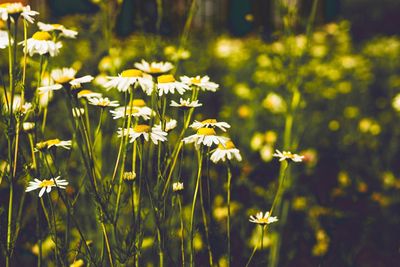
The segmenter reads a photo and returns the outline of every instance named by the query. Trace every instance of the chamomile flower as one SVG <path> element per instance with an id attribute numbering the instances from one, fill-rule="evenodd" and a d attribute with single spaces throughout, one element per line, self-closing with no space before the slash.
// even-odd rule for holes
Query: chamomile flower
<path id="1" fill-rule="evenodd" d="M 135 99 L 125 107 L 119 107 L 109 112 L 113 115 L 113 119 L 117 119 L 122 118 L 125 116 L 141 117 L 146 120 L 150 119 L 150 117 L 153 113 L 152 109 L 146 106 L 146 104 L 144 100 L 140 99 Z"/>
<path id="2" fill-rule="evenodd" d="M 102 94 L 100 93 L 94 92 L 90 90 L 86 89 L 82 89 L 84 90 L 79 91 L 77 95 L 78 98 L 84 98 L 88 99 L 93 98 L 101 98 L 102 96 Z"/>
<path id="3" fill-rule="evenodd" d="M 185 143 L 193 143 L 197 146 L 201 144 L 211 147 L 214 144 L 218 145 L 220 144 L 224 145 L 229 139 L 230 138 L 219 136 L 217 136 L 215 130 L 212 128 L 199 128 L 196 134 L 187 137 L 182 140 Z"/>
<path id="4" fill-rule="evenodd" d="M 36 144 L 36 146 L 35 150 L 38 151 L 39 151 L 52 148 L 53 147 L 61 147 L 68 150 L 71 148 L 72 142 L 71 140 L 65 140 L 65 141 L 57 139 L 51 139 L 49 140 L 40 142 Z"/>
<path id="5" fill-rule="evenodd" d="M 67 180 L 61 179 L 60 180 L 60 176 L 58 176 L 54 178 L 40 180 L 36 178 L 35 177 L 34 181 L 30 181 L 28 186 L 25 191 L 26 192 L 34 191 L 35 190 L 40 189 L 39 193 L 39 197 L 42 197 L 45 192 L 50 193 L 52 189 L 52 187 L 57 187 L 63 189 L 65 189 L 68 184 Z"/>
<path id="6" fill-rule="evenodd" d="M 69 38 L 76 38 L 78 32 L 65 28 L 63 25 L 59 24 L 48 24 L 40 22 L 38 22 L 37 25 L 41 31 L 48 32 L 54 32 L 59 33 L 60 36 L 63 36 Z"/>
<path id="7" fill-rule="evenodd" d="M 179 103 L 178 103 L 173 100 L 171 100 L 170 106 L 173 107 L 177 107 L 183 109 L 188 109 L 202 106 L 202 104 L 197 101 L 199 100 L 192 101 L 189 99 L 185 100 L 181 98 L 180 99 Z"/>
<path id="8" fill-rule="evenodd" d="M 287 151 L 282 151 L 276 150 L 276 153 L 273 154 L 274 157 L 278 157 L 280 162 L 281 161 L 288 159 L 289 159 L 295 162 L 302 162 L 302 161 L 304 157 L 305 156 L 301 156 L 297 154 L 292 154 L 291 152 Z"/>
<path id="9" fill-rule="evenodd" d="M 139 63 L 135 63 L 134 66 L 138 69 L 149 74 L 159 75 L 170 71 L 174 66 L 169 62 L 153 62 L 149 63 L 146 61 L 142 59 L 143 60 Z"/>
<path id="10" fill-rule="evenodd" d="M 119 128 L 118 133 L 117 131 L 119 137 L 126 136 L 124 135 L 129 135 L 130 139 L 130 143 L 132 143 L 138 138 L 142 136 L 146 140 L 144 141 L 149 141 L 150 138 L 152 142 L 157 145 L 159 141 L 163 142 L 167 140 L 166 135 L 167 137 L 167 133 L 156 127 L 152 127 L 152 128 L 148 125 L 142 124 L 138 124 L 140 125 L 137 125 L 132 128 L 127 129 L 123 129 Z"/>
<path id="11" fill-rule="evenodd" d="M 67 86 L 73 89 L 78 88 L 80 88 L 82 83 L 88 83 L 92 81 L 94 77 L 90 75 L 87 75 L 79 78 L 75 78 L 76 72 L 77 72 L 75 69 L 71 68 L 64 68 L 60 69 L 54 69 L 51 73 L 51 78 L 54 80 L 55 84 L 48 86 L 41 87 L 38 89 L 40 93 L 61 89 L 63 86 Z"/>
<path id="12" fill-rule="evenodd" d="M 28 132 L 34 129 L 35 125 L 35 123 L 33 122 L 24 122 L 23 121 L 22 126 L 23 131 Z"/>
<path id="13" fill-rule="evenodd" d="M 227 159 L 231 161 L 234 157 L 237 161 L 241 161 L 242 159 L 239 149 L 236 148 L 234 144 L 231 140 L 228 140 L 224 145 L 220 144 L 218 146 L 212 154 L 210 158 L 214 163 L 216 163 L 222 160 L 224 163 Z"/>
<path id="14" fill-rule="evenodd" d="M 174 129 L 177 125 L 177 121 L 175 119 L 171 119 L 167 121 L 165 127 L 165 131 L 168 132 Z M 153 126 L 156 127 L 161 130 L 161 123 L 157 124 Z"/>
<path id="15" fill-rule="evenodd" d="M 175 89 L 181 96 L 186 90 L 190 90 L 190 88 L 188 85 L 181 82 L 176 81 L 173 75 L 168 74 L 166 75 L 161 75 L 157 77 L 157 87 L 159 96 L 170 93 L 175 93 Z"/>
<path id="16" fill-rule="evenodd" d="M 218 83 L 210 82 L 210 78 L 207 76 L 202 76 L 204 77 L 198 76 L 194 77 L 182 76 L 180 78 L 182 82 L 190 86 L 195 86 L 203 90 L 204 91 L 210 91 L 215 92 L 219 87 Z"/>
<path id="17" fill-rule="evenodd" d="M 141 70 L 135 69 L 128 69 L 125 70 L 117 76 L 113 76 L 107 77 L 109 80 L 104 86 L 106 89 L 117 88 L 118 91 L 123 92 L 127 91 L 130 87 L 138 83 L 142 89 L 146 94 L 151 95 L 153 88 L 153 82 L 151 76 L 144 74 Z"/>
<path id="18" fill-rule="evenodd" d="M 57 56 L 62 46 L 62 42 L 55 42 L 52 40 L 52 36 L 47 32 L 43 31 L 39 31 L 35 33 L 34 33 L 32 37 L 27 40 L 26 47 L 26 51 L 30 54 L 28 55 L 33 56 L 34 54 L 45 55 L 43 54 L 48 54 L 52 57 Z M 22 42 L 23 45 L 25 45 L 25 42 Z"/>
<path id="19" fill-rule="evenodd" d="M 173 182 L 172 189 L 173 187 L 173 192 L 178 192 L 183 190 L 184 188 L 184 187 L 183 183 L 179 182 L 175 182 L 174 184 Z"/>
<path id="20" fill-rule="evenodd" d="M 13 23 L 14 21 L 14 16 L 19 17 L 17 16 L 22 16 L 23 18 L 24 19 L 30 23 L 34 23 L 34 19 L 33 16 L 40 14 L 36 11 L 31 10 L 30 6 L 24 6 L 20 3 L 16 2 L 17 3 L 6 3 L 0 4 L 0 17 L 3 21 L 7 21 L 9 18 Z"/>
<path id="21" fill-rule="evenodd" d="M 9 41 L 8 32 L 4 31 L 1 31 L 0 29 L 0 49 L 4 49 L 5 48 L 9 45 Z M 11 43 L 13 43 L 13 40 L 11 40 Z"/>
<path id="22" fill-rule="evenodd" d="M 109 107 L 117 107 L 119 106 L 119 102 L 117 101 L 112 101 L 107 97 L 103 98 L 89 98 L 89 104 L 96 106 L 98 106 L 102 108 Z"/>
<path id="23" fill-rule="evenodd" d="M 84 108 L 78 108 L 74 107 L 76 108 L 72 108 L 72 114 L 74 118 L 79 117 L 83 115 L 84 115 L 84 110 L 85 112 Z"/>
<path id="24" fill-rule="evenodd" d="M 276 216 L 270 216 L 270 214 L 268 210 L 264 215 L 263 212 L 258 212 L 255 216 L 251 215 L 249 220 L 250 222 L 262 225 L 265 225 L 270 224 L 279 220 L 278 219 Z"/>
<path id="25" fill-rule="evenodd" d="M 217 122 L 217 120 L 215 119 L 207 119 L 200 122 L 196 120 L 190 125 L 190 127 L 196 130 L 205 127 L 210 127 L 214 128 L 216 127 L 220 129 L 225 132 L 226 130 L 226 129 L 231 127 L 228 123 L 224 122 Z"/>
<path id="26" fill-rule="evenodd" d="M 31 110 L 33 106 L 32 103 L 28 102 L 26 102 L 23 104 L 22 105 L 22 100 L 20 95 L 15 95 L 13 101 L 12 107 L 12 111 L 14 114 L 18 114 L 22 115 L 26 114 Z M 8 106 L 6 101 L 4 101 L 4 105 L 3 108 L 6 113 L 9 113 L 9 103 Z M 10 98 L 8 98 L 9 100 L 7 101 L 10 101 Z"/>

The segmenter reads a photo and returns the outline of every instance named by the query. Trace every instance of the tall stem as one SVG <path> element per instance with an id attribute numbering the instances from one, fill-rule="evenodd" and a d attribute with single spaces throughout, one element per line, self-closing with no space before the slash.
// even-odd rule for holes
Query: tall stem
<path id="1" fill-rule="evenodd" d="M 184 228 L 183 215 L 182 208 L 181 197 L 179 196 L 177 196 L 178 200 L 178 204 L 179 210 L 180 221 L 181 241 L 181 253 L 182 263 L 182 267 L 185 267 L 185 259 L 184 242 Z"/>
<path id="2" fill-rule="evenodd" d="M 232 176 L 230 167 L 229 160 L 227 163 L 227 208 L 228 212 L 227 221 L 227 232 L 228 252 L 228 267 L 231 265 L 231 245 L 230 232 L 231 226 L 230 222 L 231 214 L 230 204 L 231 200 L 231 180 Z"/>
<path id="3" fill-rule="evenodd" d="M 198 169 L 196 181 L 195 189 L 192 202 L 191 214 L 190 221 L 190 266 L 193 267 L 194 265 L 194 241 L 193 243 L 194 235 L 194 216 L 196 203 L 197 199 L 197 195 L 199 190 L 199 186 L 201 178 L 202 164 L 202 156 L 203 158 L 202 150 L 203 148 L 201 144 L 198 150 L 197 149 L 198 163 Z"/>

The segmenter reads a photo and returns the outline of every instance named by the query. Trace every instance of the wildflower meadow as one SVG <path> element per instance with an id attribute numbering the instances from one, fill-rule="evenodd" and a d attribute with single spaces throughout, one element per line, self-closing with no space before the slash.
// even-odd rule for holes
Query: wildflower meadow
<path id="1" fill-rule="evenodd" d="M 358 18 L 327 17 L 336 5 L 330 0 L 216 1 L 195 0 L 153 1 L 121 0 L 37 1 L 0 1 L 0 266 L 112 266 L 199 266 L 298 266 L 397 266 L 400 259 L 399 171 L 400 135 L 400 34 L 377 34 L 358 40 L 352 29 Z"/>

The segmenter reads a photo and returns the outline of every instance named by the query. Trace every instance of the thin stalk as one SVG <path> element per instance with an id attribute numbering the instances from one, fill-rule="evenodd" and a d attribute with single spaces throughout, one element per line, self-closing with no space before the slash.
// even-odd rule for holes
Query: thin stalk
<path id="1" fill-rule="evenodd" d="M 179 196 L 177 196 L 178 200 L 179 213 L 180 221 L 180 227 L 181 237 L 180 235 L 181 241 L 181 249 L 182 267 L 186 266 L 185 265 L 185 259 L 184 242 L 184 226 L 183 215 L 182 208 L 181 197 Z"/>
<path id="2" fill-rule="evenodd" d="M 258 243 L 264 242 L 263 241 L 263 233 L 260 237 L 260 239 L 254 247 L 253 251 L 252 251 L 251 255 L 248 260 L 245 266 L 246 267 L 247 267 L 251 264 L 250 263 L 256 252 L 258 247 Z M 264 228 L 265 227 L 267 226 L 260 226 Z"/>
<path id="3" fill-rule="evenodd" d="M 196 203 L 197 199 L 197 195 L 199 190 L 199 186 L 201 178 L 202 165 L 203 157 L 202 149 L 201 145 L 200 147 L 197 151 L 198 163 L 198 169 L 196 181 L 195 189 L 192 202 L 191 214 L 190 221 L 190 266 L 193 267 L 194 265 L 194 241 L 193 243 L 194 235 L 194 216 Z"/>
<path id="4" fill-rule="evenodd" d="M 209 236 L 209 230 L 208 225 L 206 212 L 203 197 L 204 197 L 203 192 L 203 186 L 201 180 L 200 182 L 200 202 L 202 214 L 202 217 L 205 230 L 207 247 L 209 262 L 210 266 L 213 266 L 213 258 L 210 241 Z"/>
<path id="5" fill-rule="evenodd" d="M 230 220 L 231 216 L 231 205 L 230 207 L 231 199 L 231 181 L 232 175 L 229 162 L 228 160 L 226 167 L 227 167 L 227 208 L 228 212 L 227 221 L 227 232 L 228 252 L 228 267 L 231 265 L 231 241 L 230 234 L 231 224 Z"/>
<path id="6" fill-rule="evenodd" d="M 102 231 L 103 231 L 103 235 L 105 239 L 106 246 L 109 259 L 110 265 L 112 267 L 114 266 L 113 263 L 111 248 L 109 242 L 106 230 L 104 223 L 101 223 Z"/>

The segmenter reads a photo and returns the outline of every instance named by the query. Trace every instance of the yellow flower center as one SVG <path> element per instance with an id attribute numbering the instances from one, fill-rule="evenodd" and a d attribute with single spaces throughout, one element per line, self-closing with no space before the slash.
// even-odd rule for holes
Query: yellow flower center
<path id="1" fill-rule="evenodd" d="M 175 82 L 175 77 L 174 79 L 173 75 L 169 74 L 165 75 L 162 75 L 158 77 L 157 78 L 158 83 L 170 83 Z"/>
<path id="2" fill-rule="evenodd" d="M 66 76 L 62 76 L 53 80 L 56 81 L 54 82 L 61 84 L 65 84 L 71 81 L 72 79 L 73 81 L 73 77 Z"/>
<path id="3" fill-rule="evenodd" d="M 219 150 L 220 149 L 231 149 L 235 148 L 235 147 L 234 143 L 230 140 L 228 141 L 223 145 L 221 144 L 218 145 Z"/>
<path id="4" fill-rule="evenodd" d="M 156 67 L 150 67 L 149 72 L 150 73 L 161 73 L 162 72 L 160 68 Z"/>
<path id="5" fill-rule="evenodd" d="M 142 77 L 142 71 L 141 71 L 137 69 L 127 69 L 129 70 L 125 70 L 121 73 L 121 77 L 127 77 L 125 78 L 134 77 Z"/>
<path id="6" fill-rule="evenodd" d="M 140 111 L 136 108 L 134 107 L 130 108 L 129 105 L 126 110 L 126 114 L 129 115 L 131 115 L 139 112 Z"/>
<path id="7" fill-rule="evenodd" d="M 49 140 L 45 142 L 49 148 L 50 147 L 56 145 L 60 143 L 60 140 L 58 139 L 52 139 L 50 140 Z"/>
<path id="8" fill-rule="evenodd" d="M 0 8 L 4 8 L 6 9 L 8 14 L 15 14 L 22 13 L 23 9 L 23 7 L 21 3 L 2 3 L 4 4 L 0 4 Z"/>
<path id="9" fill-rule="evenodd" d="M 63 25 L 59 24 L 51 24 L 49 25 L 54 26 L 52 27 L 56 30 L 62 30 L 63 29 Z"/>
<path id="10" fill-rule="evenodd" d="M 201 123 L 203 124 L 216 123 L 217 123 L 217 120 L 215 119 L 207 119 L 205 121 L 204 119 Z"/>
<path id="11" fill-rule="evenodd" d="M 81 90 L 78 94 L 78 97 L 80 97 L 92 94 L 93 92 L 93 91 L 86 89 Z"/>
<path id="12" fill-rule="evenodd" d="M 142 99 L 133 99 L 131 103 L 128 104 L 128 106 L 138 107 L 142 107 L 146 106 L 146 104 L 144 100 Z"/>
<path id="13" fill-rule="evenodd" d="M 39 187 L 55 186 L 55 184 L 53 180 L 46 180 L 46 179 L 42 181 L 39 185 Z"/>
<path id="14" fill-rule="evenodd" d="M 200 128 L 197 130 L 197 134 L 200 135 L 216 135 L 216 133 L 214 129 L 212 128 Z"/>
<path id="15" fill-rule="evenodd" d="M 200 77 L 194 77 L 196 78 L 192 78 L 191 81 L 193 84 L 200 84 L 201 82 L 201 81 Z"/>
<path id="16" fill-rule="evenodd" d="M 44 41 L 51 40 L 52 37 L 51 36 L 48 32 L 41 31 L 37 31 L 39 32 L 34 33 L 32 37 L 33 39 L 38 40 Z"/>
<path id="17" fill-rule="evenodd" d="M 136 125 L 133 130 L 138 133 L 145 133 L 150 132 L 150 127 L 149 125 L 139 124 L 140 125 Z"/>

